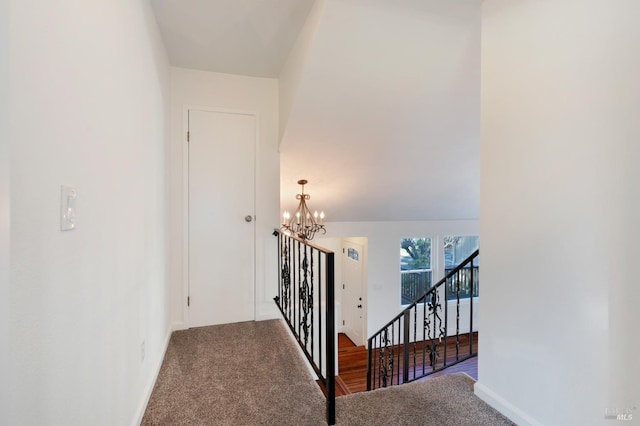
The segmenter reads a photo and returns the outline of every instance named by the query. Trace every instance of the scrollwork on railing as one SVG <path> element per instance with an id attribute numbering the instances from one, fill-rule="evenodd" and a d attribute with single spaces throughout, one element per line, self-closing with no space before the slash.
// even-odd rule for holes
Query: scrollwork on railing
<path id="1" fill-rule="evenodd" d="M 284 307 L 288 307 L 290 298 L 291 274 L 289 268 L 289 251 L 285 241 L 283 240 L 281 243 L 281 277 L 282 305 Z"/>
<path id="2" fill-rule="evenodd" d="M 424 325 L 425 336 L 428 341 L 427 345 L 427 350 L 429 357 L 431 367 L 435 367 L 437 361 L 439 357 L 438 345 L 442 340 L 445 335 L 445 331 L 440 313 L 442 312 L 442 306 L 440 302 L 440 296 L 438 291 L 435 291 L 426 296 L 427 306 L 428 311 L 426 314 Z"/>
<path id="3" fill-rule="evenodd" d="M 300 323 L 302 330 L 305 347 L 308 343 L 310 330 L 313 324 L 313 286 L 309 282 L 309 278 L 311 275 L 311 283 L 313 284 L 313 275 L 309 268 L 309 261 L 307 255 L 306 247 L 303 253 L 303 258 L 301 266 L 302 280 L 300 284 L 299 291 L 302 313 Z"/>
<path id="4" fill-rule="evenodd" d="M 382 333 L 381 341 L 381 345 L 379 349 L 379 376 L 382 381 L 382 386 L 386 387 L 388 383 L 392 384 L 393 377 L 394 355 L 393 346 L 391 340 L 389 339 L 388 328 L 385 328 Z"/>

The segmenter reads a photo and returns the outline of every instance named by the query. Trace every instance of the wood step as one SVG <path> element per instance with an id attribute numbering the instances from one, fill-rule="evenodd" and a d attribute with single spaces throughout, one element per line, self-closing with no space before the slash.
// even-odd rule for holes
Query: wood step
<path id="1" fill-rule="evenodd" d="M 335 376 L 335 393 L 336 397 L 347 395 L 351 394 L 351 392 L 342 379 L 338 376 Z M 319 386 L 323 393 L 325 397 L 327 396 L 326 389 L 320 380 L 316 380 L 316 382 Z"/>

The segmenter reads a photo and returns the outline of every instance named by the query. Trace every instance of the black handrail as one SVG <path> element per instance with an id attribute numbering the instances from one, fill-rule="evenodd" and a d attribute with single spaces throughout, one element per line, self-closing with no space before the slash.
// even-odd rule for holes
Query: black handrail
<path id="1" fill-rule="evenodd" d="M 279 267 L 278 294 L 274 300 L 298 343 L 326 391 L 327 425 L 335 425 L 335 365 L 336 361 L 335 302 L 334 253 L 331 251 L 294 236 L 275 230 L 272 234 L 278 238 L 278 263 Z M 313 315 L 317 309 L 318 316 Z M 325 348 L 323 354 L 323 339 Z"/>
<path id="2" fill-rule="evenodd" d="M 459 363 L 477 355 L 477 347 L 474 352 L 473 309 L 473 298 L 478 296 L 479 276 L 479 268 L 475 260 L 479 257 L 479 249 L 471 255 L 407 307 L 368 339 L 367 390 L 413 381 Z M 469 293 L 469 327 L 467 332 L 461 332 L 460 323 L 461 310 L 460 301 L 466 297 L 462 293 Z M 449 333 L 449 302 L 456 302 L 456 325 L 455 334 Z M 447 344 L 449 338 L 455 338 L 455 357 L 447 358 Z M 461 339 L 466 333 L 469 345 L 469 352 L 461 355 L 460 350 Z M 444 320 L 441 315 L 443 310 L 440 293 L 444 293 Z"/>

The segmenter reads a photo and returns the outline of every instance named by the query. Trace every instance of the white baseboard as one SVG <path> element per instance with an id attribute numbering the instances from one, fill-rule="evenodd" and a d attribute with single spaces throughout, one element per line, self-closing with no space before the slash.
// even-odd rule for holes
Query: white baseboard
<path id="1" fill-rule="evenodd" d="M 181 321 L 180 322 L 176 322 L 172 323 L 171 328 L 171 332 L 175 331 L 184 330 L 188 329 L 188 328 L 185 322 Z"/>
<path id="2" fill-rule="evenodd" d="M 282 318 L 281 314 L 274 301 L 267 304 L 263 304 L 259 306 L 256 312 L 255 321 L 261 321 L 273 319 L 277 319 Z"/>
<path id="3" fill-rule="evenodd" d="M 474 391 L 475 395 L 515 423 L 520 426 L 542 426 L 542 424 L 510 403 L 482 384 L 477 381 L 474 385 Z"/>
<path id="4" fill-rule="evenodd" d="M 139 426 L 141 423 L 145 412 L 160 371 L 168 346 L 173 331 L 180 328 L 175 328 L 176 324 L 173 324 L 168 330 L 163 343 L 163 349 L 161 355 L 158 359 L 155 366 L 153 366 L 153 373 L 144 389 L 143 396 L 136 412 L 137 414 L 134 419 L 133 426 Z"/>

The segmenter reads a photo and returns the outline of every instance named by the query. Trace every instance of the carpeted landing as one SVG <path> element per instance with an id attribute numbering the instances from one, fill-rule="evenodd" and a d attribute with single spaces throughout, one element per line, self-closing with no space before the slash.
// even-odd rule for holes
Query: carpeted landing
<path id="1" fill-rule="evenodd" d="M 281 320 L 239 323 L 192 329 L 173 333 L 155 386 L 141 425 L 325 425 L 325 398 L 315 382 Z M 509 425 L 513 424 L 473 394 L 473 380 L 464 374 L 455 374 L 386 389 L 348 395 L 337 398 L 337 425 Z"/>

